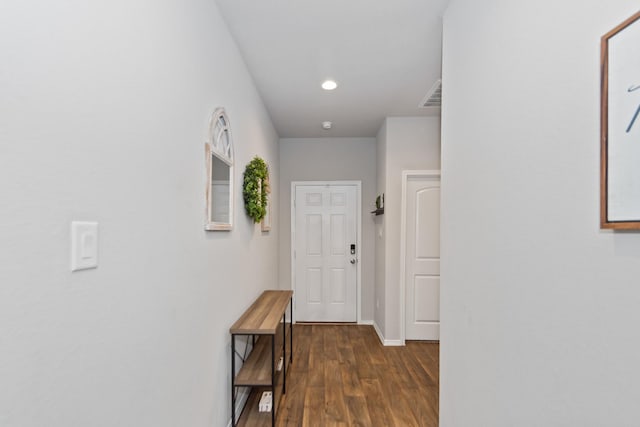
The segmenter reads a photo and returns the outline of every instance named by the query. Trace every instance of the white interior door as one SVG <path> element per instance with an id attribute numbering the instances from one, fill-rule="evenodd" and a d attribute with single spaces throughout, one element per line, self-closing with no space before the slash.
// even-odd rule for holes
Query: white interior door
<path id="1" fill-rule="evenodd" d="M 406 183 L 405 211 L 406 217 L 405 279 L 406 295 L 405 307 L 406 323 L 405 333 L 408 340 L 439 340 L 440 316 L 440 175 L 422 176 L 414 176 L 408 175 Z"/>
<path id="2" fill-rule="evenodd" d="M 296 321 L 339 322 L 355 322 L 357 318 L 357 244 L 357 185 L 296 185 L 294 197 L 294 240 L 293 248 L 295 303 Z"/>

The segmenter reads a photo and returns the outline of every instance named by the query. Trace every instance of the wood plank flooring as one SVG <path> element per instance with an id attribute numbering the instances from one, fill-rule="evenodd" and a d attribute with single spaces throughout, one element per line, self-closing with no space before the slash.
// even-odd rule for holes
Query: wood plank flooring
<path id="1" fill-rule="evenodd" d="M 438 426 L 439 343 L 410 342 L 404 347 L 383 347 L 372 326 L 352 325 L 294 325 L 294 359 L 287 377 L 287 393 L 282 397 L 277 418 L 277 426 L 360 426 L 403 427 L 407 426 L 432 427 Z"/>

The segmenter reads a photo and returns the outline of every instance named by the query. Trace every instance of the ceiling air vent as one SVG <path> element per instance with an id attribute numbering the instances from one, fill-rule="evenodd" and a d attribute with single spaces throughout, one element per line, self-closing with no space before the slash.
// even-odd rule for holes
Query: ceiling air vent
<path id="1" fill-rule="evenodd" d="M 442 98 L 442 83 L 440 78 L 434 84 L 427 94 L 420 103 L 419 106 L 421 108 L 440 107 Z"/>

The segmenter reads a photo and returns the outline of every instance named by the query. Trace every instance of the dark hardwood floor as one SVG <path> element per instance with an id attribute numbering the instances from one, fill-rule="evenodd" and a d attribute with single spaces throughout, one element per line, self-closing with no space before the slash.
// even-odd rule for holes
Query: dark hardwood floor
<path id="1" fill-rule="evenodd" d="M 277 419 L 277 426 L 395 426 L 399 427 L 412 426 L 429 427 L 438 425 L 439 343 L 410 342 L 404 347 L 383 347 L 372 326 L 350 325 L 294 325 L 294 359 L 287 377 L 287 391 L 280 404 Z"/>

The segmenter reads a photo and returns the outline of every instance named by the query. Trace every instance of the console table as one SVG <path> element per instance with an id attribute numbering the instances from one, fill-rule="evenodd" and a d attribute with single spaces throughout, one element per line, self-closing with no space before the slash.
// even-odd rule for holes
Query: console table
<path id="1" fill-rule="evenodd" d="M 232 426 L 260 426 L 275 425 L 276 413 L 280 398 L 286 391 L 286 374 L 288 365 L 292 364 L 293 330 L 291 323 L 286 323 L 286 308 L 290 306 L 290 319 L 293 319 L 292 290 L 266 290 L 260 296 L 230 328 L 231 340 L 231 384 Z M 236 336 L 250 336 L 253 346 L 250 353 L 236 374 Z M 236 419 L 236 387 L 250 387 L 251 391 L 240 416 Z M 259 412 L 258 406 L 263 391 L 272 391 L 272 405 L 271 412 Z M 282 371 L 277 371 L 276 364 L 282 356 L 283 361 Z"/>

